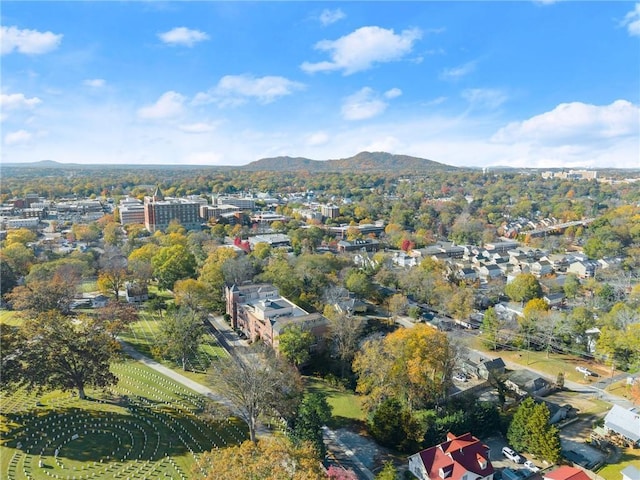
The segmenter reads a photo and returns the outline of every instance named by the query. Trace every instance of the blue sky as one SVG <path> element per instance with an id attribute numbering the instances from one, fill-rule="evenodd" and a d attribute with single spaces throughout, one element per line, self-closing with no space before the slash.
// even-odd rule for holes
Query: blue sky
<path id="1" fill-rule="evenodd" d="M 324 160 L 349 157 L 365 150 L 412 155 L 458 166 L 603 167 L 640 167 L 640 3 L 549 1 L 475 2 L 50 2 L 4 1 L 1 14 L 1 120 L 2 162 L 28 162 L 46 159 L 82 163 L 242 165 L 261 158 L 284 155 Z"/>

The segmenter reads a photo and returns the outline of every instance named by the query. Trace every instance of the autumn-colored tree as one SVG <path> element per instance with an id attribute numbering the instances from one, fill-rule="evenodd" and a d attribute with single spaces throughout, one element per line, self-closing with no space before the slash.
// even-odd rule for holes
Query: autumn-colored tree
<path id="1" fill-rule="evenodd" d="M 98 288 L 105 294 L 112 294 L 117 302 L 119 299 L 119 291 L 123 288 L 128 276 L 127 263 L 127 259 L 116 247 L 108 247 L 100 259 L 100 269 L 97 281 Z"/>
<path id="2" fill-rule="evenodd" d="M 233 249 L 222 247 L 218 247 L 209 254 L 205 262 L 201 268 L 198 280 L 206 285 L 209 292 L 209 298 L 206 304 L 207 308 L 220 312 L 224 312 L 224 306 L 223 293 L 226 282 L 223 267 L 226 261 L 237 257 L 237 253 Z"/>
<path id="3" fill-rule="evenodd" d="M 7 236 L 5 242 L 5 246 L 8 246 L 18 244 L 25 246 L 29 243 L 35 242 L 37 239 L 37 234 L 32 230 L 25 228 L 19 228 L 7 231 Z"/>
<path id="4" fill-rule="evenodd" d="M 327 474 L 326 478 L 330 480 L 357 480 L 357 476 L 353 470 L 334 465 L 330 465 L 327 470 Z"/>
<path id="5" fill-rule="evenodd" d="M 7 263 L 15 274 L 19 276 L 24 276 L 28 274 L 31 266 L 35 263 L 36 259 L 32 249 L 21 243 L 13 243 L 5 246 L 0 253 L 2 260 Z"/>
<path id="6" fill-rule="evenodd" d="M 405 314 L 408 306 L 408 300 L 406 296 L 397 292 L 388 299 L 388 305 L 389 313 L 394 320 L 397 316 Z"/>
<path id="7" fill-rule="evenodd" d="M 193 279 L 183 279 L 175 282 L 173 291 L 175 304 L 182 307 L 186 307 L 194 311 L 200 310 L 207 300 L 209 293 L 207 286 L 201 281 Z"/>
<path id="8" fill-rule="evenodd" d="M 247 441 L 237 446 L 229 446 L 203 453 L 194 467 L 194 475 L 205 480 L 245 480 L 249 479 L 272 480 L 317 480 L 326 479 L 321 463 L 314 448 L 311 444 L 304 442 L 297 444 L 283 437 L 268 437 L 255 442 Z"/>
<path id="9" fill-rule="evenodd" d="M 17 310 L 24 310 L 34 312 L 43 312 L 54 310 L 65 314 L 70 312 L 72 303 L 77 290 L 77 281 L 72 278 L 65 278 L 56 273 L 50 280 L 39 280 L 15 287 L 10 293 L 6 294 L 6 298 L 13 308 Z"/>
<path id="10" fill-rule="evenodd" d="M 194 256 L 181 243 L 166 247 L 162 247 L 152 259 L 152 263 L 154 270 L 154 276 L 157 278 L 159 287 L 165 289 L 172 289 L 176 281 L 191 277 L 195 274 L 195 269 L 196 265 Z"/>
<path id="11" fill-rule="evenodd" d="M 153 243 L 147 243 L 142 246 L 132 251 L 128 257 L 128 267 L 132 277 L 142 284 L 146 286 L 153 277 L 153 268 L 152 261 L 154 257 L 159 251 L 160 247 Z"/>
<path id="12" fill-rule="evenodd" d="M 366 395 L 365 406 L 369 411 L 374 410 L 383 400 L 396 397 L 411 410 L 442 399 L 451 383 L 451 377 L 455 362 L 455 351 L 446 334 L 435 330 L 422 324 L 410 329 L 399 329 L 382 339 L 368 340 L 354 359 L 353 368 L 358 377 L 357 391 Z"/>
<path id="13" fill-rule="evenodd" d="M 512 281 L 505 286 L 505 293 L 514 301 L 520 302 L 523 304 L 532 299 L 542 297 L 542 290 L 539 282 L 533 274 L 527 273 L 521 273 L 516 276 L 513 281 Z"/>
<path id="14" fill-rule="evenodd" d="M 114 339 L 118 336 L 133 323 L 138 320 L 138 311 L 135 306 L 127 303 L 123 303 L 112 300 L 103 307 L 97 309 L 96 314 L 96 319 Z"/>

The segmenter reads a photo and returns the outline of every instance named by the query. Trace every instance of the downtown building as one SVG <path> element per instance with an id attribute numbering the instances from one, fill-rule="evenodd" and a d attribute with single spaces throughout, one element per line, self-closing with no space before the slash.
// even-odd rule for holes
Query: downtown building
<path id="1" fill-rule="evenodd" d="M 147 230 L 152 233 L 159 231 L 166 231 L 170 223 L 175 220 L 188 230 L 200 229 L 201 221 L 199 215 L 199 211 L 200 203 L 193 200 L 169 197 L 165 198 L 158 186 L 152 197 L 151 195 L 144 198 L 144 223 Z"/>

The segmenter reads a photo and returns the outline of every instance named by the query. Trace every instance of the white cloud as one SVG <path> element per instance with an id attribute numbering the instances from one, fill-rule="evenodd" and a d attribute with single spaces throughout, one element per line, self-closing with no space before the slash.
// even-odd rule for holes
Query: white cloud
<path id="1" fill-rule="evenodd" d="M 182 46 L 193 47 L 195 44 L 209 39 L 209 35 L 202 31 L 189 29 L 185 27 L 176 27 L 169 31 L 158 34 L 158 37 L 165 43 L 169 45 L 178 45 Z"/>
<path id="2" fill-rule="evenodd" d="M 234 105 L 238 105 L 246 103 L 247 99 L 254 99 L 263 104 L 267 104 L 272 102 L 281 97 L 290 95 L 294 92 L 306 88 L 303 84 L 278 76 L 266 76 L 257 78 L 246 74 L 244 75 L 229 75 L 222 77 L 216 86 L 207 92 L 201 92 L 196 95 L 194 99 L 194 104 L 218 103 L 223 106 Z"/>
<path id="3" fill-rule="evenodd" d="M 640 36 L 640 3 L 636 3 L 633 10 L 627 13 L 623 21 L 621 22 L 622 26 L 626 26 L 628 31 L 629 35 L 634 36 Z"/>
<path id="4" fill-rule="evenodd" d="M 179 116 L 183 113 L 185 97 L 177 92 L 171 91 L 167 91 L 153 104 L 142 107 L 138 111 L 138 117 L 145 119 L 164 119 Z"/>
<path id="5" fill-rule="evenodd" d="M 439 105 L 445 102 L 448 98 L 449 97 L 444 96 L 440 96 L 426 102 L 424 105 L 428 106 L 432 106 Z"/>
<path id="6" fill-rule="evenodd" d="M 43 54 L 55 50 L 60 44 L 64 35 L 50 32 L 41 32 L 34 30 L 20 29 L 15 26 L 8 27 L 2 26 L 0 29 L 0 51 L 2 55 L 11 53 L 16 51 L 23 54 L 32 55 Z"/>
<path id="7" fill-rule="evenodd" d="M 334 23 L 340 20 L 345 18 L 346 16 L 342 10 L 338 8 L 339 9 L 332 10 L 328 9 L 324 9 L 320 14 L 319 19 L 323 26 L 326 26 Z"/>
<path id="8" fill-rule="evenodd" d="M 14 94 L 0 94 L 0 107 L 3 110 L 9 110 L 30 109 L 43 102 L 37 97 L 27 98 L 24 94 L 20 93 L 16 93 Z"/>
<path id="9" fill-rule="evenodd" d="M 342 106 L 341 110 L 343 118 L 347 120 L 365 120 L 376 116 L 384 112 L 389 105 L 379 97 L 374 90 L 368 87 L 365 87 L 354 94 L 346 98 Z"/>
<path id="10" fill-rule="evenodd" d="M 179 127 L 181 131 L 186 133 L 199 134 L 211 132 L 215 130 L 216 125 L 208 123 L 202 122 L 197 122 L 199 123 L 186 124 Z"/>
<path id="11" fill-rule="evenodd" d="M 496 89 L 489 89 L 478 88 L 474 89 L 467 89 L 462 92 L 461 95 L 465 100 L 467 100 L 472 108 L 478 108 L 493 109 L 497 108 L 505 102 L 508 98 L 506 94 L 500 90 Z"/>
<path id="12" fill-rule="evenodd" d="M 327 144 L 330 138 L 330 137 L 327 133 L 323 131 L 319 131 L 311 134 L 306 137 L 306 144 L 310 146 L 317 146 Z"/>
<path id="13" fill-rule="evenodd" d="M 384 97 L 388 99 L 393 99 L 398 97 L 402 95 L 402 90 L 398 88 L 393 88 L 388 90 L 384 93 Z"/>
<path id="14" fill-rule="evenodd" d="M 446 80 L 456 80 L 471 73 L 475 70 L 477 62 L 471 61 L 459 66 L 451 68 L 445 69 L 440 73 L 440 78 Z"/>
<path id="15" fill-rule="evenodd" d="M 31 133 L 25 130 L 18 130 L 18 131 L 7 133 L 5 136 L 4 143 L 7 145 L 14 145 L 28 142 L 34 137 Z"/>
<path id="16" fill-rule="evenodd" d="M 615 139 L 630 136 L 640 136 L 640 107 L 625 100 L 617 100 L 609 105 L 600 106 L 576 102 L 560 104 L 552 110 L 523 121 L 511 123 L 497 131 L 492 140 L 496 142 L 528 142 L 536 144 L 553 145 L 574 143 L 579 144 L 598 142 L 604 139 Z"/>
<path id="17" fill-rule="evenodd" d="M 97 79 L 88 79 L 84 80 L 83 84 L 90 87 L 95 88 L 101 88 L 105 86 L 107 82 L 103 79 L 95 78 Z"/>
<path id="18" fill-rule="evenodd" d="M 396 35 L 392 29 L 386 29 L 375 26 L 366 26 L 358 29 L 351 33 L 336 40 L 323 40 L 317 43 L 314 48 L 319 51 L 328 52 L 332 60 L 315 63 L 305 62 L 301 65 L 302 70 L 308 73 L 342 70 L 344 75 L 348 75 L 371 68 L 375 63 L 383 63 L 398 60 L 410 53 L 415 42 L 422 37 L 422 32 L 417 28 L 405 30 Z"/>

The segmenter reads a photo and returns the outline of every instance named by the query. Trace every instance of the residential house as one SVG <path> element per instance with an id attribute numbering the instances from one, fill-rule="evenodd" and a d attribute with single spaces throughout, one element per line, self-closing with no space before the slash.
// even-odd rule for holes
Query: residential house
<path id="1" fill-rule="evenodd" d="M 538 277 L 544 276 L 553 273 L 553 268 L 550 262 L 543 260 L 539 260 L 531 263 L 531 273 Z"/>
<path id="2" fill-rule="evenodd" d="M 614 405 L 605 417 L 604 424 L 605 427 L 608 431 L 621 436 L 634 445 L 640 445 L 640 412 L 633 409 L 627 409 L 618 405 Z"/>
<path id="3" fill-rule="evenodd" d="M 554 270 L 554 271 L 559 272 L 557 271 L 564 272 L 568 268 L 569 264 L 568 260 L 566 255 L 562 254 L 550 254 L 545 256 L 540 260 L 545 260 L 549 262 Z"/>
<path id="4" fill-rule="evenodd" d="M 543 296 L 543 300 L 551 307 L 558 307 L 562 305 L 564 303 L 565 297 L 564 293 L 560 292 L 556 292 L 558 293 L 550 293 Z"/>
<path id="5" fill-rule="evenodd" d="M 398 266 L 408 268 L 416 266 L 420 263 L 421 259 L 419 257 L 408 254 L 403 251 L 395 252 L 392 258 L 393 263 Z"/>
<path id="6" fill-rule="evenodd" d="M 465 359 L 461 367 L 461 368 L 466 374 L 476 378 L 487 380 L 492 375 L 499 375 L 504 374 L 506 367 L 503 360 L 499 357 L 495 359 L 490 359 L 483 356 L 478 356 L 476 357 L 470 357 Z"/>
<path id="7" fill-rule="evenodd" d="M 595 262 L 586 260 L 584 261 L 578 261 L 571 263 L 567 269 L 567 273 L 572 273 L 576 274 L 579 278 L 589 278 L 595 276 L 596 269 L 598 264 Z"/>
<path id="8" fill-rule="evenodd" d="M 467 267 L 463 268 L 462 268 L 457 271 L 457 277 L 462 280 L 472 282 L 476 280 L 477 280 L 478 276 L 477 272 L 473 268 Z"/>
<path id="9" fill-rule="evenodd" d="M 479 271 L 478 269 L 479 276 L 483 279 L 489 280 L 494 279 L 501 278 L 503 275 L 502 271 L 498 265 L 492 264 L 487 264 L 480 266 Z"/>
<path id="10" fill-rule="evenodd" d="M 534 397 L 539 396 L 544 396 L 550 393 L 553 387 L 549 381 L 528 370 L 519 370 L 511 372 L 511 373 L 505 383 L 507 387 L 516 393 L 521 396 L 529 395 Z"/>
<path id="11" fill-rule="evenodd" d="M 622 476 L 622 480 L 640 480 L 640 470 L 639 468 L 634 466 L 635 465 L 629 465 L 620 472 Z"/>
<path id="12" fill-rule="evenodd" d="M 141 284 L 134 282 L 125 282 L 125 298 L 128 303 L 140 303 L 148 300 L 149 298 L 147 285 Z"/>
<path id="13" fill-rule="evenodd" d="M 488 446 L 481 443 L 479 439 L 469 433 L 464 434 L 457 437 L 448 432 L 446 441 L 438 445 L 429 448 L 410 456 L 408 460 L 409 470 L 418 480 L 493 480 L 494 468 L 490 460 L 490 451 Z"/>
<path id="14" fill-rule="evenodd" d="M 585 471 L 576 467 L 568 466 L 569 465 L 564 465 L 556 469 L 545 473 L 543 479 L 546 480 L 590 480 L 590 478 Z"/>
<path id="15" fill-rule="evenodd" d="M 91 299 L 91 304 L 93 308 L 100 308 L 105 307 L 108 303 L 110 298 L 104 295 L 100 294 Z"/>

